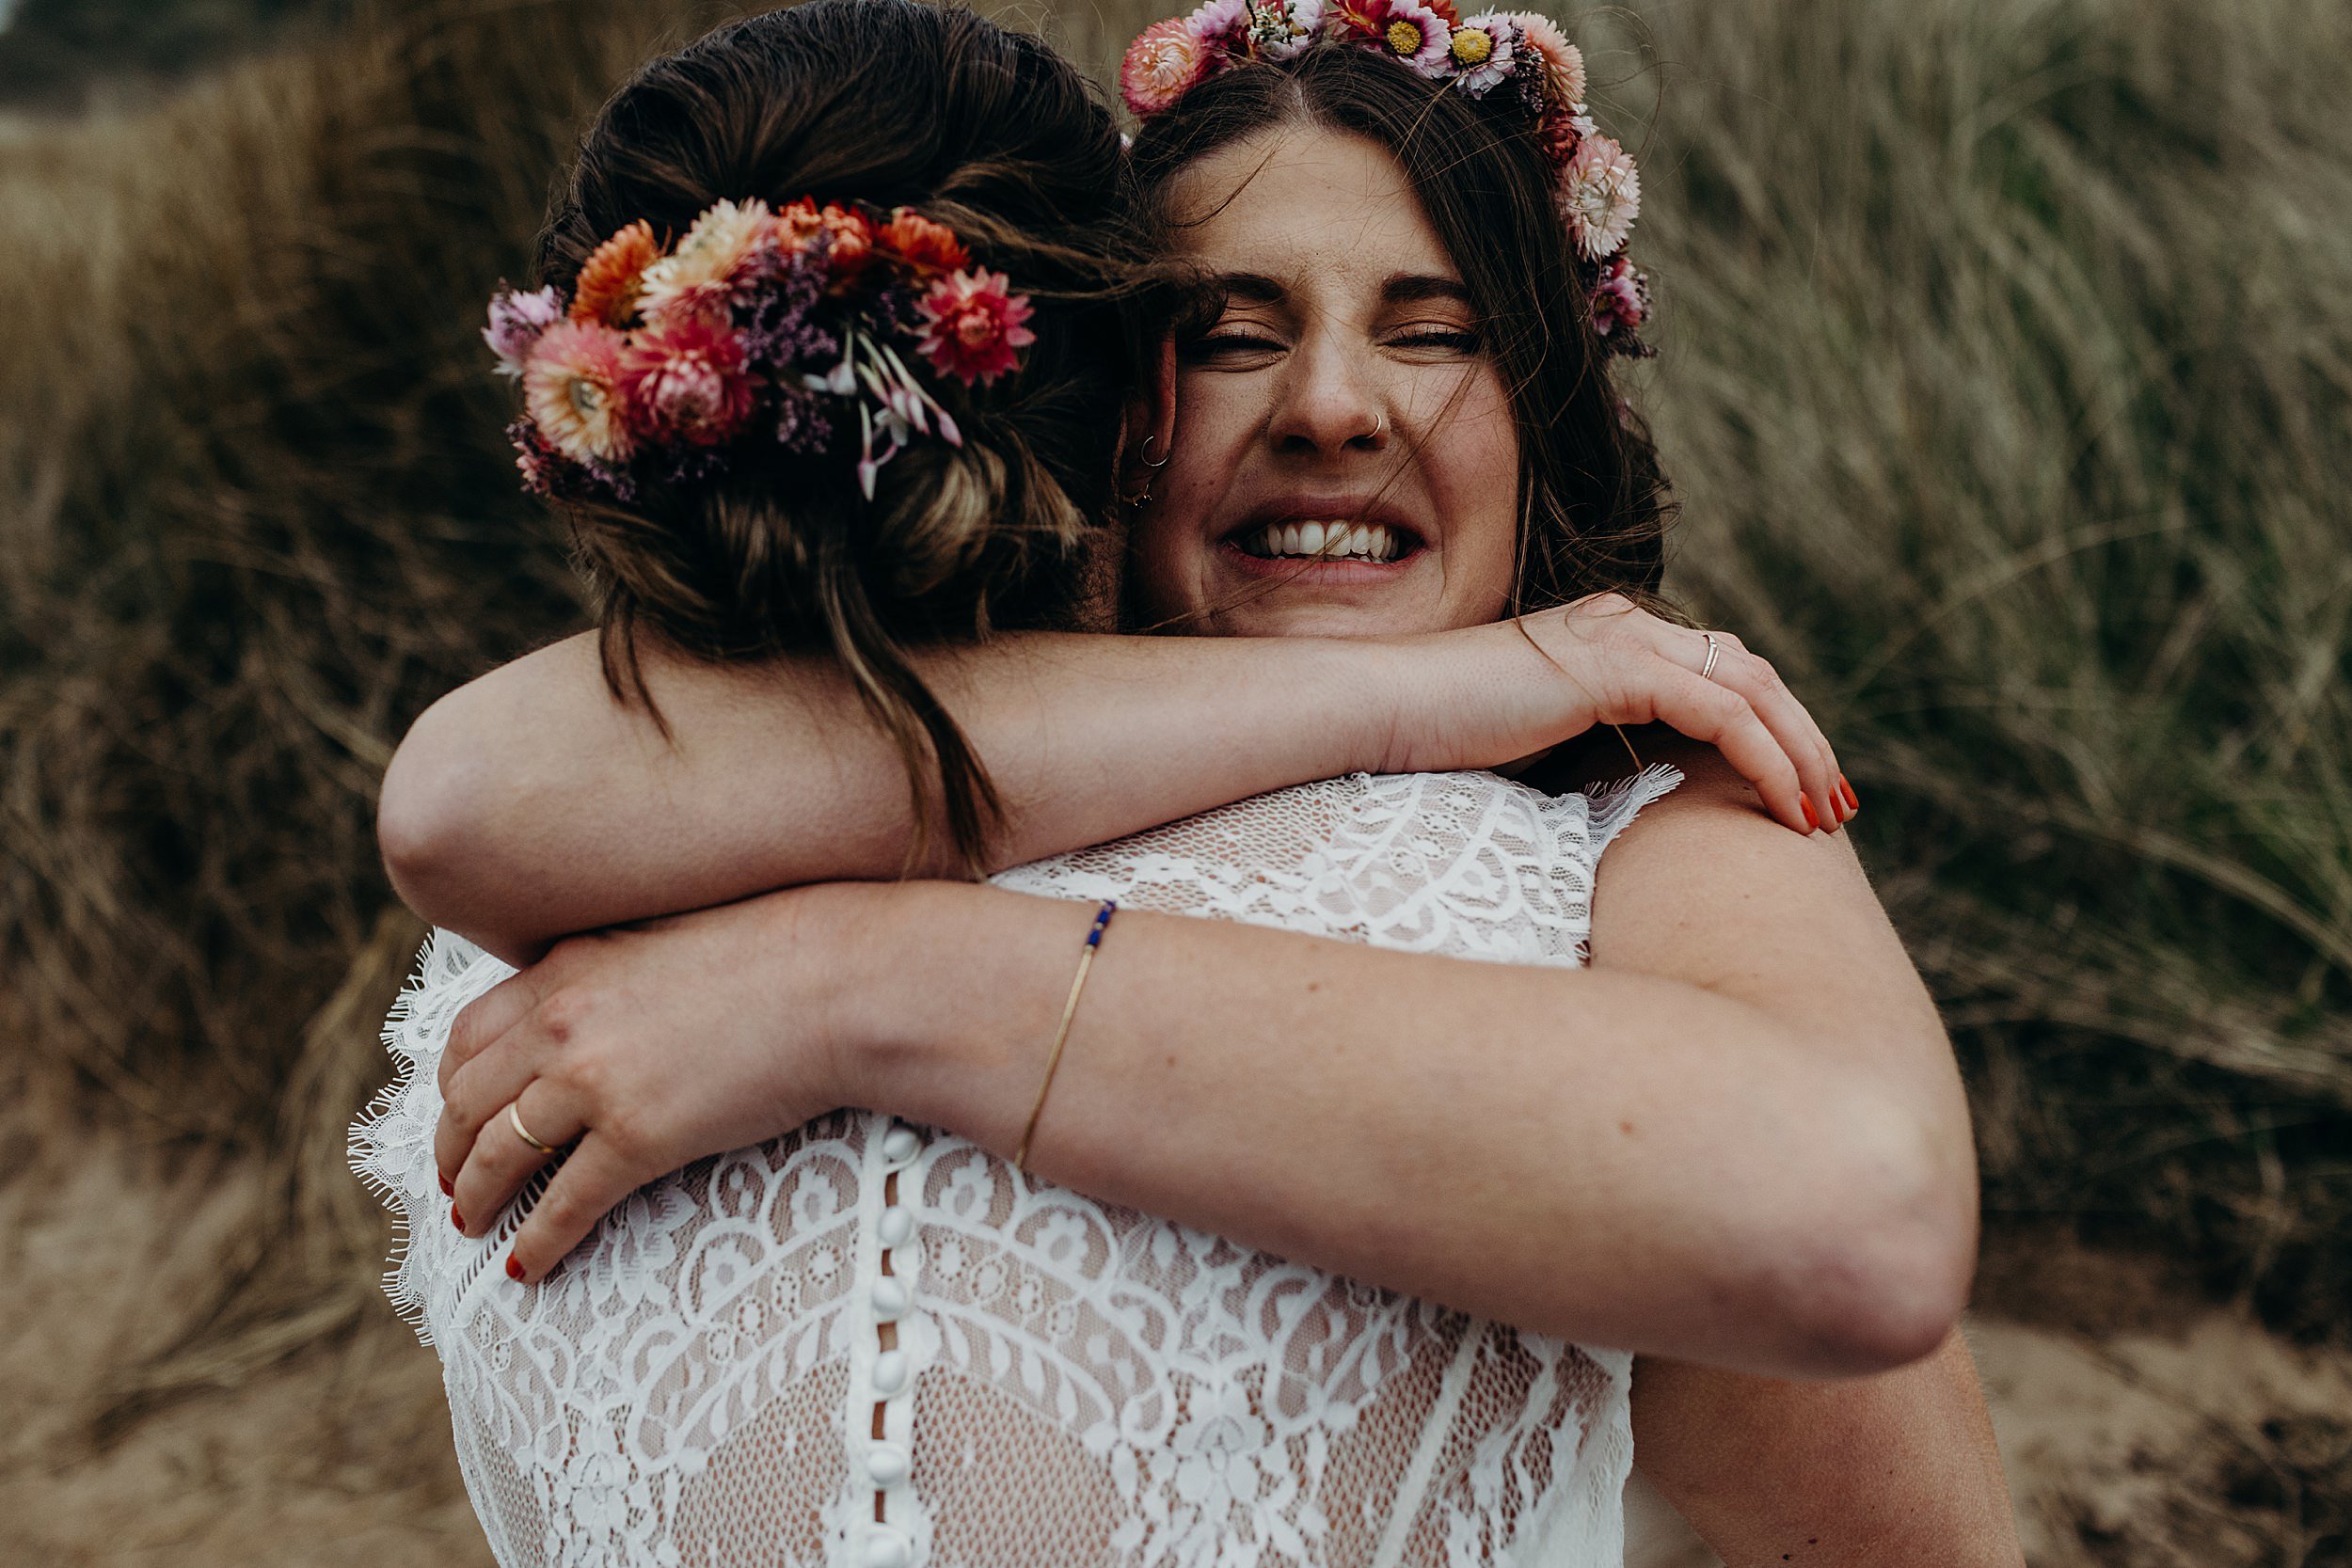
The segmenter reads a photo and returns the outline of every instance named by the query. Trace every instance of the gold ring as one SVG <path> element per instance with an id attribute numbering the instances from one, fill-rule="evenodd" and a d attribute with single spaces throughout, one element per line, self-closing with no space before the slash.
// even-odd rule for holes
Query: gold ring
<path id="1" fill-rule="evenodd" d="M 510 1102 L 507 1115 L 510 1125 L 516 1135 L 534 1149 L 544 1154 L 552 1154 L 557 1151 L 553 1147 L 539 1140 L 526 1129 L 518 1115 L 517 1102 Z"/>

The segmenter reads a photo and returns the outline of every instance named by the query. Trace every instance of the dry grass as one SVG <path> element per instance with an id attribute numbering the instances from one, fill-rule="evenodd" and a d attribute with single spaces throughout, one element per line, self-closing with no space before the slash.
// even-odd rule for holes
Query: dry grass
<path id="1" fill-rule="evenodd" d="M 1680 586 L 1777 658 L 1832 723 L 1867 804 L 1861 836 L 1972 1063 L 1995 1225 L 2031 1220 L 2163 1247 L 2288 1327 L 2323 1332 L 2352 1290 L 2352 719 L 2345 682 L 2352 574 L 2342 479 L 2352 466 L 2352 121 L 2340 112 L 2352 15 L 2333 0 L 1661 0 L 1586 20 L 1617 124 L 1645 147 L 1645 257 L 1659 276 L 1664 353 L 1646 391 L 1687 507 Z M 522 271 L 549 181 L 583 115 L 636 57 L 725 8 L 673 0 L 444 0 L 382 8 L 332 50 L 255 62 L 151 114 L 19 131 L 0 141 L 0 239 L 21 322 L 0 364 L 0 991 L 9 1079 L 76 1101 L 179 1159 L 237 1160 L 262 1173 L 213 1275 L 90 1400 L 118 1424 L 179 1388 L 235 1381 L 368 1312 L 381 1225 L 339 1169 L 339 1128 L 380 1067 L 371 1030 L 408 941 L 371 852 L 372 792 L 403 725 L 435 693 L 570 623 L 578 608 L 553 533 L 513 491 L 473 323 L 492 284 Z M 1029 17 L 1098 68 L 1142 13 L 1124 1 Z"/>

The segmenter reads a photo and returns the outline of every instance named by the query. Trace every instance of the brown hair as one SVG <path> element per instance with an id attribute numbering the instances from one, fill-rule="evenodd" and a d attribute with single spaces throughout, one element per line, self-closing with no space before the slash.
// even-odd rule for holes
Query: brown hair
<path id="1" fill-rule="evenodd" d="M 1149 251 L 1113 117 L 1081 76 L 1042 43 L 956 8 L 904 0 L 815 0 L 735 22 L 644 66 L 603 108 L 583 139 L 568 187 L 540 240 L 541 280 L 568 288 L 601 240 L 637 219 L 673 237 L 719 198 L 840 200 L 914 208 L 950 226 L 984 264 L 1031 297 L 1035 338 L 1018 372 L 985 388 L 930 382 L 962 429 L 962 446 L 919 440 L 883 467 L 870 503 L 857 492 L 852 458 L 836 453 L 735 464 L 723 480 L 648 490 L 629 504 L 572 507 L 576 551 L 598 596 L 605 675 L 617 699 L 649 698 L 636 657 L 640 630 L 713 660 L 816 650 L 834 657 L 904 755 L 915 799 L 918 851 L 935 777 L 953 848 L 976 863 L 998 802 L 978 757 L 908 658 L 911 646 L 1065 621 L 1075 611 L 1091 533 L 1110 516 L 1120 412 L 1136 359 L 1127 309 Z"/>
<path id="2" fill-rule="evenodd" d="M 1288 64 L 1244 63 L 1191 88 L 1171 109 L 1147 121 L 1132 150 L 1136 174 L 1163 226 L 1176 221 L 1168 207 L 1177 176 L 1198 160 L 1271 128 L 1305 123 L 1365 137 L 1386 150 L 1404 169 L 1442 245 L 1460 271 L 1513 407 L 1519 438 L 1518 564 L 1511 609 L 1515 614 L 1612 590 L 1657 606 L 1664 566 L 1664 534 L 1673 511 L 1653 443 L 1613 385 L 1532 120 L 1505 90 L 1476 100 L 1419 76 L 1402 64 L 1343 41 L 1325 40 Z"/>

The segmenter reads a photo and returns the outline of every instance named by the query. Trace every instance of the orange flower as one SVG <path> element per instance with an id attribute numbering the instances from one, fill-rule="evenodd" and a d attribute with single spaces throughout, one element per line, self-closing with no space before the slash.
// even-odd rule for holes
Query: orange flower
<path id="1" fill-rule="evenodd" d="M 879 242 L 883 248 L 917 269 L 951 273 L 964 270 L 971 262 L 968 251 L 949 228 L 903 207 L 897 209 L 879 233 Z"/>
<path id="2" fill-rule="evenodd" d="M 660 247 L 649 224 L 642 219 L 617 231 L 594 251 L 582 267 L 569 312 L 572 320 L 599 322 L 613 327 L 626 327 L 636 311 L 645 268 L 660 256 Z"/>
<path id="3" fill-rule="evenodd" d="M 819 217 L 830 243 L 829 268 L 836 285 L 845 285 L 858 278 L 871 260 L 875 239 L 874 226 L 861 212 L 828 202 Z"/>
<path id="4" fill-rule="evenodd" d="M 813 198 L 804 197 L 781 209 L 775 215 L 776 239 L 780 248 L 788 253 L 796 253 L 804 248 L 824 228 L 820 209 Z"/>
<path id="5" fill-rule="evenodd" d="M 828 270 L 836 288 L 852 283 L 870 262 L 877 236 L 874 225 L 860 211 L 834 203 L 827 203 L 820 208 L 812 198 L 800 198 L 775 214 L 775 233 L 779 246 L 788 254 L 803 250 L 820 236 L 827 242 Z"/>

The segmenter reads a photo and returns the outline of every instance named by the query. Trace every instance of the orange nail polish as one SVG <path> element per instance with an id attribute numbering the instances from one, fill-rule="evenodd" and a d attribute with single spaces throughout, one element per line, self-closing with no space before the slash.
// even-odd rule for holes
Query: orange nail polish
<path id="1" fill-rule="evenodd" d="M 1859 807 L 1858 798 L 1845 776 L 1841 774 L 1839 778 L 1839 784 L 1844 796 L 1845 803 L 1849 812 L 1858 811 Z"/>
<path id="2" fill-rule="evenodd" d="M 462 1232 L 466 1228 L 462 1214 L 457 1207 L 453 1203 L 451 1210 L 451 1217 L 453 1225 Z"/>
<path id="3" fill-rule="evenodd" d="M 510 1254 L 504 1266 L 510 1278 L 519 1281 L 524 1278 L 524 1271 L 518 1260 Z"/>
<path id="4" fill-rule="evenodd" d="M 453 1197 L 453 1186 L 448 1178 L 439 1176 L 436 1175 L 444 1196 Z"/>
<path id="5" fill-rule="evenodd" d="M 1803 816 L 1809 829 L 1819 832 L 1821 826 L 1819 816 L 1808 796 L 1801 795 L 1800 799 Z"/>

